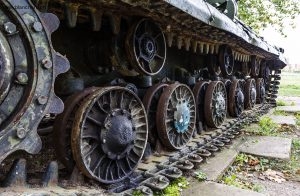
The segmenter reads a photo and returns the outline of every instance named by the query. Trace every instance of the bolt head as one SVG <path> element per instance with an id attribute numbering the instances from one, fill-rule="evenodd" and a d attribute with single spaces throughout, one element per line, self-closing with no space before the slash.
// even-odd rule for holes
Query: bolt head
<path id="1" fill-rule="evenodd" d="M 17 30 L 17 29 L 16 25 L 11 22 L 6 22 L 4 25 L 4 29 L 8 34 L 12 34 L 16 32 Z"/>
<path id="2" fill-rule="evenodd" d="M 28 75 L 25 73 L 21 73 L 23 72 L 19 73 L 17 76 L 17 79 L 20 84 L 27 84 L 28 80 Z"/>
<path id="3" fill-rule="evenodd" d="M 40 22 L 34 22 L 33 25 L 33 29 L 37 32 L 41 32 L 43 30 L 43 26 L 42 25 Z"/>
<path id="4" fill-rule="evenodd" d="M 48 101 L 48 97 L 44 96 L 40 96 L 40 98 L 39 96 L 37 100 L 40 105 L 45 105 L 47 102 Z"/>
<path id="5" fill-rule="evenodd" d="M 26 131 L 24 128 L 18 128 L 16 132 L 18 138 L 21 139 L 25 138 L 27 132 Z"/>
<path id="6" fill-rule="evenodd" d="M 42 64 L 45 69 L 49 69 L 52 68 L 53 65 L 51 61 L 46 58 L 42 60 Z"/>

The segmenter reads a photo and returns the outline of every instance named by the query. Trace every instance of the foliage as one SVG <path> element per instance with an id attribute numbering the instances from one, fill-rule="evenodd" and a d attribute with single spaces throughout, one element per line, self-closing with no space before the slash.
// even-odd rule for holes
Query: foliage
<path id="1" fill-rule="evenodd" d="M 207 175 L 203 172 L 199 171 L 195 172 L 194 171 L 195 177 L 198 181 L 203 181 L 207 179 Z"/>
<path id="2" fill-rule="evenodd" d="M 238 2 L 239 9 L 238 13 L 238 17 L 248 25 L 254 29 L 254 31 L 259 32 L 264 29 L 270 24 L 276 30 L 282 34 L 284 34 L 284 24 L 287 23 L 291 26 L 294 26 L 294 20 L 296 16 L 300 13 L 300 2 L 297 0 L 267 0 L 269 1 L 263 0 L 242 0 Z"/>
<path id="3" fill-rule="evenodd" d="M 133 196 L 143 196 L 143 194 L 141 190 L 134 190 L 132 193 Z"/>
<path id="4" fill-rule="evenodd" d="M 281 100 L 277 100 L 276 104 L 277 102 L 277 106 L 287 106 L 287 103 L 285 101 Z"/>
<path id="5" fill-rule="evenodd" d="M 260 129 L 258 130 L 257 134 L 262 135 L 272 136 L 273 135 L 277 135 L 276 128 L 279 126 L 269 117 L 265 116 L 260 119 L 259 124 Z"/>
<path id="6" fill-rule="evenodd" d="M 171 182 L 164 190 L 159 192 L 155 192 L 155 195 L 159 196 L 162 195 L 179 196 L 182 190 L 182 189 L 186 189 L 188 187 L 189 183 L 185 177 L 181 177 Z"/>
<path id="7" fill-rule="evenodd" d="M 299 126 L 300 126 L 300 113 L 295 113 L 296 121 L 296 125 Z"/>

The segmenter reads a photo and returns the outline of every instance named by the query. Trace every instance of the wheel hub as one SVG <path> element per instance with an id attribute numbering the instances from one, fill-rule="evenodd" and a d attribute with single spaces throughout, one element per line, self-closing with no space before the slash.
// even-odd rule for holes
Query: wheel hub
<path id="1" fill-rule="evenodd" d="M 221 116 L 223 113 L 225 109 L 226 111 L 226 105 L 225 101 L 226 102 L 224 97 L 222 93 L 220 92 L 218 92 L 216 98 L 215 106 L 216 110 L 216 112 L 217 116 Z"/>
<path id="2" fill-rule="evenodd" d="M 140 47 L 141 55 L 145 60 L 149 62 L 150 61 L 153 59 L 155 54 L 156 54 L 156 50 L 155 41 L 150 35 L 144 34 L 140 39 Z"/>
<path id="3" fill-rule="evenodd" d="M 128 111 L 124 110 L 117 109 L 107 116 L 104 123 L 105 130 L 103 131 L 102 132 L 102 147 L 103 151 L 107 154 L 109 158 L 114 159 L 120 159 L 124 157 L 131 149 L 133 146 L 133 142 L 135 138 L 134 128 L 132 124 L 131 117 L 130 113 Z"/>
<path id="4" fill-rule="evenodd" d="M 185 101 L 181 101 L 177 104 L 176 109 L 176 110 L 174 114 L 174 125 L 178 133 L 184 133 L 188 128 L 190 121 L 190 111 L 188 105 Z"/>
<path id="5" fill-rule="evenodd" d="M 240 88 L 237 93 L 237 95 L 236 100 L 238 105 L 244 105 L 244 95 L 242 91 L 241 90 Z"/>
<path id="6" fill-rule="evenodd" d="M 254 103 L 256 102 L 256 91 L 255 87 L 252 87 L 251 90 L 251 95 L 250 93 L 251 97 L 251 102 Z"/>

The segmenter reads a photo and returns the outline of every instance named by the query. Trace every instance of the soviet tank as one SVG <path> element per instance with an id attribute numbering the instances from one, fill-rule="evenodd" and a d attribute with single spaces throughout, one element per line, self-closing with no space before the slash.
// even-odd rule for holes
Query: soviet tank
<path id="1" fill-rule="evenodd" d="M 281 69 L 286 65 L 282 49 L 267 43 L 236 17 L 238 3 L 234 0 L 159 0 L 102 0 L 96 1 L 74 0 L 3 0 L 0 3 L 0 66 L 0 118 L 1 122 L 0 143 L 0 162 L 4 161 L 11 153 L 21 150 L 33 155 L 38 153 L 42 147 L 40 136 L 46 130 L 52 134 L 47 136 L 52 138 L 56 158 L 70 174 L 76 168 L 87 177 L 103 184 L 116 184 L 137 175 L 139 167 L 153 157 L 175 153 L 177 158 L 169 159 L 170 168 L 160 165 L 156 173 L 135 177 L 137 184 L 153 189 L 150 178 L 158 179 L 160 183 L 165 184 L 177 174 L 189 167 L 233 138 L 234 134 L 226 132 L 234 123 L 226 124 L 228 120 L 244 119 L 244 113 L 269 105 L 275 105 L 279 86 Z M 199 154 L 185 158 L 179 157 L 198 141 L 198 147 L 194 148 Z M 204 140 L 198 137 L 214 131 L 213 140 Z M 199 147 L 209 141 L 213 142 L 206 148 Z"/>

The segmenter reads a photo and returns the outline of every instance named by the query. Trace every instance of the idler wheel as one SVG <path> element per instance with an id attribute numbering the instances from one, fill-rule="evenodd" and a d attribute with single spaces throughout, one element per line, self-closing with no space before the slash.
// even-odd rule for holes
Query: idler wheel
<path id="1" fill-rule="evenodd" d="M 95 92 L 98 88 L 94 87 L 90 88 L 88 88 L 81 92 L 76 93 L 68 97 L 64 103 L 65 104 L 65 108 L 63 113 L 58 115 L 55 119 L 53 130 L 53 138 L 55 138 L 54 143 L 54 147 L 57 157 L 62 164 L 67 168 L 70 173 L 73 169 L 75 164 L 74 161 L 71 148 L 71 135 L 73 122 L 77 119 L 75 119 L 75 114 L 78 109 L 80 105 L 85 99 L 87 97 L 91 94 Z"/>
<path id="2" fill-rule="evenodd" d="M 142 158 L 146 146 L 148 131 L 148 126 L 146 112 L 142 103 L 136 94 L 126 88 L 118 87 L 101 88 L 87 97 L 76 112 L 75 119 L 72 130 L 72 143 L 71 143 L 74 159 L 79 169 L 87 176 L 103 183 L 114 183 L 122 180 L 130 175 L 134 170 Z"/>
<path id="3" fill-rule="evenodd" d="M 164 145 L 170 149 L 180 149 L 184 147 L 188 143 L 192 136 L 195 128 L 196 116 L 195 100 L 192 92 L 188 86 L 179 83 L 175 83 L 170 85 L 166 87 L 159 100 L 157 113 L 156 120 L 158 130 L 158 134 L 161 141 Z"/>
<path id="4" fill-rule="evenodd" d="M 155 146 L 158 139 L 157 131 L 156 120 L 158 105 L 159 100 L 164 90 L 164 89 L 169 85 L 164 83 L 161 83 L 157 84 L 148 89 L 143 99 L 143 103 L 145 107 L 148 119 L 149 125 L 148 140 L 152 146 Z"/>
<path id="5" fill-rule="evenodd" d="M 263 78 L 260 78 L 256 79 L 256 90 L 257 94 L 256 101 L 258 104 L 261 104 L 265 102 L 266 91 L 265 87 L 265 83 Z"/>
<path id="6" fill-rule="evenodd" d="M 222 45 L 219 50 L 219 60 L 220 66 L 222 73 L 224 76 L 228 76 L 232 75 L 234 68 L 234 58 L 232 49 L 228 46 L 226 45 Z"/>
<path id="7" fill-rule="evenodd" d="M 208 86 L 205 96 L 205 116 L 206 122 L 208 126 L 216 128 L 220 126 L 224 121 L 226 117 L 227 109 L 227 95 L 225 85 L 220 81 L 212 81 Z"/>
<path id="8" fill-rule="evenodd" d="M 255 106 L 257 94 L 256 87 L 256 83 L 254 79 L 249 79 L 246 81 L 245 88 L 245 109 L 251 109 Z"/>
<path id="9" fill-rule="evenodd" d="M 195 98 L 196 104 L 196 111 L 197 117 L 196 126 L 198 130 L 198 132 L 202 131 L 205 121 L 204 115 L 205 95 L 207 88 L 209 84 L 209 82 L 205 81 L 199 81 L 201 82 L 197 82 L 193 89 L 193 93 Z"/>
<path id="10" fill-rule="evenodd" d="M 128 35 L 126 41 L 126 51 L 129 57 L 131 64 L 135 67 L 136 71 L 142 74 L 153 76 L 160 72 L 164 66 L 166 58 L 166 42 L 165 37 L 161 29 L 158 25 L 151 21 L 146 19 L 143 19 L 133 26 Z"/>
<path id="11" fill-rule="evenodd" d="M 231 84 L 228 96 L 228 104 L 229 114 L 234 117 L 239 117 L 243 111 L 244 109 L 244 94 L 242 89 L 242 85 L 240 81 L 238 80 L 233 80 L 232 84 Z"/>

